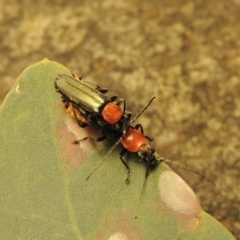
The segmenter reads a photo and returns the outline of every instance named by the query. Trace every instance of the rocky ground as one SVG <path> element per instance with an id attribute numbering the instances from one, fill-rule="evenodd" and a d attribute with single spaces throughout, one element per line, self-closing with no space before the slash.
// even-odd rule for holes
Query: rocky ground
<path id="1" fill-rule="evenodd" d="M 22 2 L 11 0 L 0 2 L 0 49 L 1 53 L 0 64 L 1 79 L 0 84 L 0 97 L 2 101 L 16 78 L 27 66 L 45 58 L 59 62 L 71 68 L 73 72 L 110 89 L 126 99 L 129 110 L 135 113 L 145 106 L 153 95 L 157 97 L 154 102 L 139 120 L 144 127 L 146 134 L 154 138 L 154 148 L 163 156 L 190 166 L 216 183 L 216 188 L 200 177 L 178 168 L 174 168 L 196 192 L 204 210 L 211 214 L 231 231 L 238 240 L 240 236 L 240 150 L 240 66 L 240 0 L 211 0 L 176 0 L 160 1 L 154 0 L 146 1 L 140 0 L 124 1 L 98 0 L 86 1 L 40 1 L 36 2 L 26 0 Z"/>

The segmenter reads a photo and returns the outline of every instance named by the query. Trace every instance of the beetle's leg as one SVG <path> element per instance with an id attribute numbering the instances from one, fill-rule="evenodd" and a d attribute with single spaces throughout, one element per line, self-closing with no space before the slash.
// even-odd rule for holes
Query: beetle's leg
<path id="1" fill-rule="evenodd" d="M 88 124 L 88 123 L 81 120 L 77 117 L 76 110 L 72 103 L 70 101 L 70 104 L 73 110 L 74 116 L 77 121 L 79 126 L 83 128 L 89 125 Z M 87 121 L 83 115 L 81 115 L 80 111 L 78 111 L 80 115 L 83 120 Z"/>
<path id="2" fill-rule="evenodd" d="M 111 102 L 115 101 L 118 97 L 119 96 L 115 94 L 111 96 L 110 95 Z"/>
<path id="3" fill-rule="evenodd" d="M 97 90 L 102 93 L 103 93 L 103 94 L 108 92 L 108 89 L 106 88 L 97 88 Z"/>
<path id="4" fill-rule="evenodd" d="M 144 132 L 143 128 L 141 124 L 136 124 L 136 126 L 134 128 L 137 130 L 141 129 L 140 130 L 140 131 L 143 135 L 144 133 Z M 149 137 L 145 135 L 144 134 L 145 138 L 147 138 L 151 143 L 154 139 Z"/>
<path id="5" fill-rule="evenodd" d="M 81 139 L 77 140 L 73 140 L 73 144 L 78 144 L 79 142 L 87 140 L 87 139 L 95 142 L 100 142 L 106 139 L 108 137 L 104 136 L 101 136 L 97 138 L 87 137 L 85 137 Z"/>
<path id="6" fill-rule="evenodd" d="M 130 169 L 128 165 L 127 164 L 123 159 L 124 154 L 127 152 L 127 149 L 124 148 L 120 153 L 120 155 L 119 155 L 122 162 L 126 168 L 127 172 L 127 177 L 125 181 L 127 185 L 128 184 L 130 183 Z"/>
<path id="7" fill-rule="evenodd" d="M 120 99 L 116 102 L 116 105 L 121 106 L 119 105 L 123 105 L 122 110 L 123 108 L 123 113 L 125 113 L 126 105 L 126 103 L 124 99 L 122 98 Z"/>

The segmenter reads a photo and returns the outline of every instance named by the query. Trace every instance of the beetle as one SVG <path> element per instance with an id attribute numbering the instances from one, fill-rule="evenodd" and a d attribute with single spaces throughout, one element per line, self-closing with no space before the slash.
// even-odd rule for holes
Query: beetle
<path id="1" fill-rule="evenodd" d="M 102 88 L 97 85 L 98 84 L 90 83 L 95 85 L 95 88 L 91 87 L 88 82 L 82 80 L 66 74 L 59 74 L 55 80 L 55 87 L 57 91 L 62 95 L 62 100 L 65 104 L 65 107 L 68 108 L 71 104 L 73 109 L 78 111 L 84 118 L 82 120 L 78 119 L 78 123 L 80 127 L 84 127 L 90 124 L 98 130 L 104 137 L 101 138 L 110 138 L 114 139 L 119 138 L 122 134 L 122 132 L 130 126 L 130 121 L 132 113 L 126 110 L 126 103 L 124 99 L 118 99 L 118 95 L 114 94 L 110 96 L 106 95 L 108 91 L 106 88 Z"/>
<path id="2" fill-rule="evenodd" d="M 130 184 L 130 169 L 126 162 L 124 161 L 123 157 L 126 152 L 137 153 L 139 161 L 143 162 L 146 166 L 145 179 L 149 176 L 150 171 L 154 170 L 161 162 L 169 163 L 185 169 L 194 173 L 200 176 L 215 186 L 215 184 L 209 179 L 203 175 L 193 169 L 192 169 L 187 166 L 165 158 L 158 155 L 156 152 L 147 142 L 148 141 L 152 142 L 153 139 L 145 135 L 144 136 L 143 128 L 141 124 L 136 124 L 136 127 L 131 126 L 127 129 L 121 138 L 113 145 L 109 151 L 102 160 L 93 170 L 86 178 L 88 180 L 91 176 L 106 159 L 110 154 L 115 147 L 121 142 L 123 148 L 119 155 L 119 156 L 127 171 L 126 184 Z M 137 119 L 140 114 L 131 121 L 131 123 Z M 147 106 L 151 103 L 150 102 Z"/>
<path id="3" fill-rule="evenodd" d="M 128 165 L 124 160 L 123 157 L 127 151 L 128 152 L 137 153 L 138 155 L 139 161 L 144 162 L 146 166 L 146 171 L 145 178 L 147 178 L 151 169 L 154 169 L 160 162 L 158 158 L 154 155 L 155 151 L 153 148 L 148 145 L 147 140 L 152 141 L 153 141 L 153 139 L 145 135 L 144 136 L 142 125 L 137 123 L 135 127 L 131 126 L 123 133 L 123 135 L 115 144 L 105 156 L 103 160 L 98 164 L 92 172 L 88 175 L 87 179 L 87 181 L 90 177 L 97 169 L 103 162 L 112 151 L 120 142 L 123 146 L 123 148 L 119 155 L 119 156 L 127 171 L 127 176 L 125 181 L 127 185 L 128 184 L 130 183 L 130 169 Z"/>

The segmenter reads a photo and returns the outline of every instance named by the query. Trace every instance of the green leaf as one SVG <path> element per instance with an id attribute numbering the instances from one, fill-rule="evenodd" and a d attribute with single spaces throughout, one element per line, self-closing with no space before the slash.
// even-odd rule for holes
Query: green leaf
<path id="1" fill-rule="evenodd" d="M 134 154 L 128 154 L 127 158 L 131 171 L 131 185 L 125 185 L 126 170 L 119 159 L 120 146 L 115 149 L 108 158 L 86 182 L 86 177 L 102 159 L 114 143 L 108 140 L 97 144 L 86 141 L 78 145 L 72 144 L 72 140 L 87 136 L 97 136 L 96 132 L 90 127 L 82 129 L 77 125 L 76 121 L 67 114 L 62 105 L 60 95 L 55 91 L 54 80 L 58 73 L 65 73 L 70 74 L 69 70 L 59 64 L 46 59 L 29 67 L 23 72 L 1 106 L 0 113 L 0 120 L 1 192 L 0 204 L 1 214 L 1 224 L 0 239 L 107 239 L 139 239 L 174 239 L 225 239 L 234 239 L 232 235 L 218 222 L 202 210 L 195 195 L 184 181 L 164 164 L 159 164 L 156 170 L 151 173 L 146 182 L 144 178 L 145 172 L 145 167 Z"/>

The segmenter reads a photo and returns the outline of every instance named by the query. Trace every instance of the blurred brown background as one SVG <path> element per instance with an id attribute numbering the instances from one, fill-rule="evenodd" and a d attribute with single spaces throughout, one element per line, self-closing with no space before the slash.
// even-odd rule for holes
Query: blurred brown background
<path id="1" fill-rule="evenodd" d="M 59 62 L 68 67 L 75 73 L 82 76 L 87 80 L 97 82 L 100 86 L 107 87 L 113 92 L 126 99 L 128 107 L 134 114 L 144 107 L 153 96 L 158 97 L 140 119 L 147 135 L 155 139 L 153 146 L 160 155 L 190 166 L 215 182 L 217 186 L 213 186 L 199 176 L 178 168 L 174 168 L 194 190 L 198 196 L 204 210 L 211 214 L 231 231 L 238 240 L 240 237 L 240 133 L 240 0 L 197 0 L 193 1 L 187 0 L 114 1 L 110 0 L 74 1 L 31 1 L 1 0 L 0 5 L 0 48 L 1 52 L 0 65 L 1 76 L 0 85 L 0 96 L 1 102 L 17 77 L 27 66 L 45 58 Z"/>

